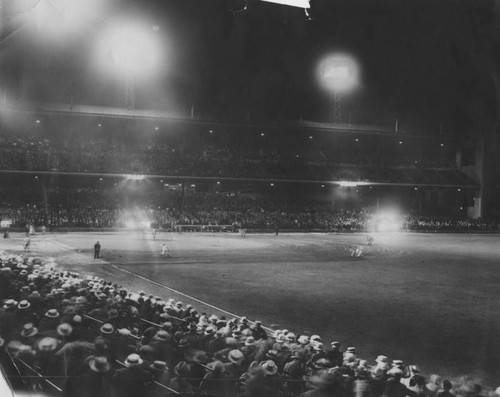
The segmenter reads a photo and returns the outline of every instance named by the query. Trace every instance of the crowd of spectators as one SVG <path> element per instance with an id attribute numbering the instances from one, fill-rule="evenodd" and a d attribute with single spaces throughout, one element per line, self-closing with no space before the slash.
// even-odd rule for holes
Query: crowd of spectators
<path id="1" fill-rule="evenodd" d="M 276 147 L 256 143 L 243 147 L 236 144 L 228 145 L 206 141 L 201 142 L 197 137 L 183 140 L 146 139 L 142 140 L 139 136 L 114 139 L 103 134 L 98 136 L 63 135 L 57 137 L 13 136 L 0 137 L 0 169 L 12 170 L 94 173 L 109 173 L 184 176 L 304 180 L 330 180 L 340 164 L 363 165 L 391 165 L 406 166 L 425 165 L 422 161 L 409 160 L 408 155 L 401 153 L 401 148 L 394 142 L 396 153 L 391 153 L 388 157 L 393 161 L 389 164 L 381 158 L 381 153 L 370 144 L 365 148 L 351 142 L 336 147 L 326 140 L 322 143 L 298 145 L 288 145 L 275 143 Z M 451 168 L 449 164 L 441 162 L 441 168 Z"/>
<path id="2" fill-rule="evenodd" d="M 381 355 L 364 359 L 353 346 L 345 348 L 337 341 L 328 342 L 320 336 L 307 333 L 298 334 L 286 329 L 268 329 L 259 321 L 251 321 L 245 317 L 230 318 L 198 311 L 189 304 L 148 294 L 142 291 L 135 293 L 119 285 L 95 276 L 81 276 L 77 273 L 58 270 L 56 263 L 34 258 L 3 254 L 0 258 L 0 359 L 13 380 L 22 377 L 21 389 L 71 397 L 152 397 L 169 395 L 275 397 L 301 396 L 306 397 L 481 397 L 486 395 L 480 384 L 445 380 L 436 375 L 427 378 L 416 365 L 409 365 L 397 357 L 391 358 Z"/>
<path id="3" fill-rule="evenodd" d="M 336 210 L 330 206 L 309 201 L 284 204 L 271 196 L 200 192 L 193 190 L 157 190 L 145 191 L 139 190 L 125 192 L 120 188 L 103 189 L 93 188 L 58 188 L 45 192 L 44 199 L 36 200 L 36 194 L 26 189 L 15 196 L 9 191 L 0 202 L 0 220 L 9 220 L 12 227 L 22 228 L 29 224 L 39 227 L 45 226 L 50 230 L 75 227 L 88 228 L 137 228 L 150 226 L 169 231 L 178 231 L 180 226 L 225 226 L 226 231 L 236 231 L 242 228 L 264 230 L 278 227 L 283 230 L 356 231 L 377 231 L 376 209 L 366 208 L 358 210 Z M 428 217 L 412 214 L 399 217 L 398 229 L 405 231 L 467 232 L 499 232 L 500 226 L 498 222 L 485 222 L 480 219 L 442 217 Z"/>

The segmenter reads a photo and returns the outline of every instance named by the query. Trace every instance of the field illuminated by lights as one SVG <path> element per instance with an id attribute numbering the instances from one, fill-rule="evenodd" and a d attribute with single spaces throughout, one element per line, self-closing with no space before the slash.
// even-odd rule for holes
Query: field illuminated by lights
<path id="1" fill-rule="evenodd" d="M 297 333 L 306 332 L 321 335 L 325 344 L 338 339 L 343 347 L 356 346 L 362 358 L 372 361 L 379 354 L 419 365 L 425 374 L 438 373 L 451 378 L 470 374 L 487 385 L 495 386 L 500 374 L 500 287 L 500 235 L 414 234 L 376 234 L 374 247 L 366 247 L 366 234 L 250 234 L 244 239 L 235 234 L 159 233 L 155 239 L 147 232 L 83 233 L 36 235 L 32 239 L 32 255 L 55 258 L 61 268 L 98 276 L 120 283 L 133 292 L 142 290 L 166 299 L 170 297 L 191 304 L 199 310 L 226 316 L 245 315 L 251 320 L 261 319 L 266 326 L 277 325 Z M 10 239 L 2 241 L 1 250 L 20 253 L 24 235 L 13 233 Z M 351 259 L 349 249 L 355 245 L 363 246 L 365 254 L 361 259 Z M 101 242 L 103 260 L 93 260 L 93 245 L 97 239 Z M 173 258 L 165 259 L 159 255 L 162 241 L 167 242 Z"/>

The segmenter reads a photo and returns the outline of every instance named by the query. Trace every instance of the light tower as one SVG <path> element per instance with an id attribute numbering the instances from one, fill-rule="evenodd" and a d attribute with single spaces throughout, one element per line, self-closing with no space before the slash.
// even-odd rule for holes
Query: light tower
<path id="1" fill-rule="evenodd" d="M 321 87 L 329 93 L 331 103 L 330 107 L 331 111 L 331 118 L 333 122 L 337 123 L 341 122 L 342 117 L 341 94 L 351 92 L 359 85 L 359 66 L 353 57 L 347 54 L 332 54 L 323 58 L 318 64 L 316 72 L 317 80 Z"/>
<path id="2" fill-rule="evenodd" d="M 130 110 L 135 108 L 135 91 L 138 81 L 144 80 L 153 77 L 157 69 L 161 63 L 161 56 L 160 45 L 157 33 L 158 29 L 151 29 L 151 25 L 143 21 L 139 21 L 132 19 L 125 19 L 110 24 L 109 28 L 103 33 L 99 41 L 98 55 L 102 70 L 113 77 L 117 77 L 124 82 L 124 106 Z"/>

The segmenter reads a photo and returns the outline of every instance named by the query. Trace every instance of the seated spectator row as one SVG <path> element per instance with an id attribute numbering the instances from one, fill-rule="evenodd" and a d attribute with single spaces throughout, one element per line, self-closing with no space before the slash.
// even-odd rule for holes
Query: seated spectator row
<path id="1" fill-rule="evenodd" d="M 135 293 L 116 284 L 94 276 L 83 277 L 73 272 L 59 272 L 55 262 L 44 263 L 41 259 L 1 254 L 0 259 L 0 360 L 12 379 L 23 380 L 18 386 L 20 390 L 41 391 L 53 395 L 92 397 L 143 397 L 172 395 L 276 397 L 280 396 L 385 397 L 401 396 L 420 397 L 480 397 L 482 388 L 479 384 L 460 383 L 454 384 L 433 374 L 428 380 L 416 365 L 409 365 L 400 359 L 382 355 L 365 359 L 359 356 L 354 345 L 343 349 L 340 342 L 332 339 L 329 343 L 320 336 L 307 333 L 297 334 L 287 329 L 268 329 L 259 321 L 251 321 L 245 317 L 228 318 L 198 311 L 189 304 L 148 294 L 142 291 Z"/>
<path id="2" fill-rule="evenodd" d="M 0 137 L 0 168 L 8 170 L 78 172 L 87 173 L 125 173 L 194 176 L 220 176 L 236 178 L 253 178 L 305 180 L 329 180 L 340 164 L 425 167 L 453 168 L 453 163 L 443 160 L 443 148 L 436 144 L 439 150 L 430 157 L 435 157 L 433 161 L 425 161 L 421 154 L 413 159 L 416 153 L 414 144 L 403 146 L 399 144 L 402 138 L 392 139 L 390 145 L 377 143 L 377 137 L 358 139 L 347 137 L 338 142 L 320 138 L 301 140 L 287 140 L 285 145 L 282 139 L 275 138 L 272 143 L 259 135 L 254 139 L 245 138 L 245 146 L 235 139 L 230 142 L 213 142 L 207 137 L 202 139 L 197 135 L 185 135 L 177 137 L 159 136 L 153 138 L 141 137 L 139 133 L 131 136 L 117 136 L 103 132 L 97 135 L 88 134 L 84 137 L 74 134 L 49 134 L 43 137 L 15 135 Z"/>

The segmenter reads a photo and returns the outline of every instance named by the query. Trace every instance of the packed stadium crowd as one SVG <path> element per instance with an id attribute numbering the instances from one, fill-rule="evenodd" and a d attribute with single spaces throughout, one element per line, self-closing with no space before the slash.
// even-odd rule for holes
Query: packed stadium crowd
<path id="1" fill-rule="evenodd" d="M 114 173 L 183 176 L 279 179 L 302 180 L 329 180 L 339 164 L 368 165 L 380 164 L 385 165 L 411 166 L 428 164 L 434 167 L 453 168 L 448 161 L 432 159 L 420 156 L 417 162 L 412 157 L 416 151 L 403 154 L 399 145 L 395 145 L 398 150 L 390 151 L 386 144 L 384 152 L 376 151 L 372 145 L 363 149 L 358 145 L 341 145 L 336 147 L 327 141 L 313 145 L 303 144 L 288 146 L 282 141 L 277 141 L 274 145 L 250 144 L 243 146 L 236 144 L 213 143 L 192 138 L 189 142 L 178 140 L 145 139 L 141 141 L 138 137 L 118 140 L 103 135 L 98 137 L 63 135 L 56 137 L 48 137 L 44 139 L 34 136 L 23 137 L 15 136 L 0 137 L 0 169 L 9 170 L 96 173 Z"/>
<path id="2" fill-rule="evenodd" d="M 13 379 L 22 378 L 21 389 L 71 397 L 123 397 L 180 395 L 276 397 L 281 396 L 330 397 L 478 397 L 487 395 L 479 384 L 460 380 L 449 381 L 432 374 L 428 379 L 415 364 L 409 365 L 398 357 L 361 357 L 354 346 L 344 348 L 339 341 L 329 341 L 311 333 L 296 334 L 292 330 L 267 328 L 259 321 L 251 321 L 245 317 L 230 318 L 198 311 L 189 304 L 148 294 L 144 291 L 132 292 L 119 285 L 95 276 L 81 276 L 76 272 L 58 271 L 56 262 L 44 262 L 40 259 L 2 253 L 0 257 L 0 359 Z M 489 391 L 491 396 L 499 394 Z"/>
<path id="3" fill-rule="evenodd" d="M 45 191 L 44 199 L 35 200 L 37 195 L 27 188 L 14 195 L 9 191 L 0 202 L 0 220 L 8 220 L 12 227 L 22 228 L 29 224 L 38 227 L 44 226 L 49 230 L 74 227 L 89 228 L 142 228 L 150 226 L 168 231 L 179 231 L 179 227 L 184 226 L 184 230 L 207 230 L 219 226 L 231 226 L 225 231 L 236 231 L 241 228 L 250 229 L 272 229 L 278 227 L 284 230 L 361 231 L 375 231 L 377 227 L 376 208 L 364 208 L 357 210 L 336 210 L 330 205 L 308 202 L 284 204 L 270 196 L 223 193 L 198 192 L 193 189 L 184 191 L 176 190 L 129 191 L 125 194 L 122 189 L 84 188 L 59 188 Z M 423 216 L 409 213 L 400 216 L 398 220 L 398 229 L 408 231 L 473 232 L 498 232 L 500 228 L 499 222 L 486 222 L 479 219 Z M 190 226 L 204 226 L 208 229 L 195 229 Z"/>

